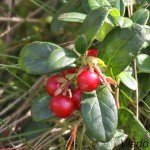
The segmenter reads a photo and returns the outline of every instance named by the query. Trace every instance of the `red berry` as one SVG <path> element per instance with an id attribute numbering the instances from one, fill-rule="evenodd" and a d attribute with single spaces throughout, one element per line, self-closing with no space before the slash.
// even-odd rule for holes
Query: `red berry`
<path id="1" fill-rule="evenodd" d="M 84 92 L 90 92 L 94 90 L 98 87 L 100 83 L 100 79 L 97 73 L 95 72 L 93 72 L 89 70 L 86 70 L 82 72 L 78 75 L 77 80 L 77 84 L 79 89 Z"/>
<path id="2" fill-rule="evenodd" d="M 56 80 L 60 77 L 62 76 L 59 75 L 55 75 L 51 77 L 47 80 L 46 86 L 46 90 L 47 92 L 50 96 L 54 96 L 55 91 L 60 87 L 60 83 Z"/>
<path id="3" fill-rule="evenodd" d="M 98 50 L 94 49 L 91 49 L 87 51 L 87 56 L 91 56 L 96 57 L 98 54 Z"/>
<path id="4" fill-rule="evenodd" d="M 75 109 L 80 110 L 81 110 L 81 106 L 82 92 L 78 89 L 74 89 L 76 90 L 72 90 L 72 97 L 74 104 Z"/>
<path id="5" fill-rule="evenodd" d="M 50 108 L 51 110 L 57 117 L 62 118 L 66 118 L 70 116 L 74 109 L 74 104 L 72 99 L 66 96 L 60 95 L 59 95 L 52 97 L 52 98 L 50 102 Z"/>
<path id="6" fill-rule="evenodd" d="M 64 70 L 62 71 L 62 75 L 65 76 L 68 74 L 74 74 L 75 73 L 77 68 L 69 68 L 71 69 Z"/>

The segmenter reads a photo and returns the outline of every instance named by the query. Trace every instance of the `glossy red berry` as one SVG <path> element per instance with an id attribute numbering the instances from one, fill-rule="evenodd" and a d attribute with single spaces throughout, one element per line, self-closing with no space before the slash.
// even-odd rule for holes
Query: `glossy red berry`
<path id="1" fill-rule="evenodd" d="M 60 83 L 56 80 L 60 77 L 62 76 L 59 75 L 55 75 L 51 77 L 47 80 L 46 86 L 46 90 L 47 92 L 50 96 L 54 96 L 55 91 L 60 87 Z"/>
<path id="2" fill-rule="evenodd" d="M 93 72 L 89 70 L 86 70 L 84 71 L 78 75 L 77 80 L 77 84 L 79 89 L 84 92 L 90 92 L 94 90 L 98 87 L 100 83 L 100 79 L 97 73 L 95 72 Z"/>
<path id="3" fill-rule="evenodd" d="M 57 117 L 62 118 L 66 118 L 70 116 L 74 109 L 74 104 L 72 99 L 66 96 L 60 95 L 59 95 L 52 97 L 52 98 L 50 102 L 50 108 L 51 110 Z"/>
<path id="4" fill-rule="evenodd" d="M 71 69 L 64 70 L 62 71 L 62 75 L 65 76 L 68 74 L 74 74 L 76 72 L 77 68 L 69 68 Z"/>
<path id="5" fill-rule="evenodd" d="M 72 90 L 72 97 L 74 104 L 75 109 L 80 110 L 81 110 L 81 104 L 82 94 L 81 90 L 77 89 L 73 89 L 75 90 Z"/>
<path id="6" fill-rule="evenodd" d="M 94 49 L 91 49 L 87 51 L 87 56 L 91 56 L 96 57 L 98 54 L 98 50 Z"/>

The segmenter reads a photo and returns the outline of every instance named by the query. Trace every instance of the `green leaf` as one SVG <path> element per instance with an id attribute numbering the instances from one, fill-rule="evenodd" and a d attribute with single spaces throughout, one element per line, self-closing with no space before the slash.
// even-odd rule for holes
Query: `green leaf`
<path id="1" fill-rule="evenodd" d="M 52 43 L 46 42 L 35 42 L 28 44 L 22 48 L 19 59 L 19 64 L 20 68 L 28 73 L 33 74 L 43 74 L 48 73 L 50 72 L 48 64 L 48 57 L 53 50 L 60 48 L 59 46 Z"/>
<path id="2" fill-rule="evenodd" d="M 87 40 L 84 34 L 80 35 L 79 34 L 75 40 L 75 44 L 74 42 L 75 45 L 75 49 L 81 54 L 84 54 L 86 50 L 87 46 Z"/>
<path id="3" fill-rule="evenodd" d="M 58 21 L 58 17 L 62 14 L 72 12 L 74 12 L 75 11 L 76 13 L 81 6 L 81 1 L 79 0 L 73 0 L 69 2 L 64 5 L 58 10 L 57 11 L 55 15 L 54 15 L 52 20 L 51 23 L 51 29 L 54 33 L 55 32 L 61 31 L 66 24 L 66 22 L 59 20 Z"/>
<path id="4" fill-rule="evenodd" d="M 118 119 L 119 123 L 118 121 L 119 128 L 123 129 L 125 133 L 126 134 L 132 139 L 136 141 L 137 142 L 144 140 L 144 141 L 148 142 L 149 145 L 150 141 L 150 133 L 146 130 L 142 124 L 131 111 L 125 108 L 120 108 L 118 113 L 119 119 L 118 117 L 119 121 Z M 140 148 L 143 150 L 149 150 L 149 146 L 146 147 L 142 144 Z"/>
<path id="5" fill-rule="evenodd" d="M 130 19 L 134 21 L 133 22 L 141 25 L 145 25 L 147 22 L 149 18 L 149 10 L 145 9 L 140 9 L 135 12 L 134 13 L 130 18 L 132 18 Z"/>
<path id="6" fill-rule="evenodd" d="M 144 73 L 150 73 L 150 56 L 146 54 L 139 54 L 136 59 L 137 63 L 138 71 L 139 73 L 143 72 Z"/>
<path id="7" fill-rule="evenodd" d="M 118 26 L 122 28 L 128 28 L 132 26 L 133 25 L 133 21 L 130 19 L 125 17 L 115 16 L 114 15 L 113 19 L 116 24 L 116 26 Z"/>
<path id="8" fill-rule="evenodd" d="M 103 41 L 103 40 L 110 31 L 115 27 L 113 23 L 108 19 L 108 16 L 105 20 L 105 21 L 103 25 L 96 36 L 96 39 L 99 41 Z"/>
<path id="9" fill-rule="evenodd" d="M 34 121 L 39 121 L 48 120 L 54 117 L 54 115 L 51 111 L 49 107 L 50 99 L 51 99 L 50 96 L 45 95 L 43 96 L 42 94 L 42 96 L 33 101 L 31 109 L 31 115 Z"/>
<path id="10" fill-rule="evenodd" d="M 102 52 L 101 50 L 98 56 L 100 58 L 104 61 L 109 70 L 108 75 L 111 75 L 110 71 L 111 73 L 112 72 L 114 76 L 115 76 L 122 72 L 132 61 L 140 51 L 144 42 L 144 34 L 141 26 L 135 24 L 130 28 L 124 28 L 122 29 L 118 27 L 109 32 L 108 34 L 103 41 L 99 48 L 100 49 L 104 50 Z M 126 61 L 123 61 L 124 60 Z"/>
<path id="11" fill-rule="evenodd" d="M 82 104 L 82 108 L 81 108 L 84 121 L 85 121 L 87 128 L 91 134 L 94 138 L 101 142 L 106 142 L 110 141 L 113 137 L 115 133 L 117 126 L 117 122 L 118 118 L 117 113 L 117 109 L 115 103 L 115 101 L 112 95 L 105 86 L 100 86 L 97 90 L 90 93 L 83 93 L 82 98 L 83 99 Z"/>
<path id="12" fill-rule="evenodd" d="M 125 5 L 124 0 L 115 0 L 114 6 L 112 6 L 116 8 L 120 11 L 120 15 L 123 16 L 124 16 L 125 12 Z"/>
<path id="13" fill-rule="evenodd" d="M 97 34 L 95 38 L 99 41 L 103 41 L 103 40 L 108 33 L 114 28 L 116 27 L 114 26 L 116 26 L 114 21 L 113 18 L 115 16 L 120 16 L 120 11 L 119 13 L 118 9 L 114 8 L 110 8 L 112 9 L 109 9 L 109 14 L 108 15 L 104 21 L 104 23 Z"/>
<path id="14" fill-rule="evenodd" d="M 137 9 L 144 8 L 148 7 L 149 1 L 150 0 L 140 0 L 137 6 L 136 5 Z"/>
<path id="15" fill-rule="evenodd" d="M 99 150 L 113 150 L 114 147 L 118 145 L 119 145 L 126 140 L 127 136 L 126 134 L 125 134 L 121 131 L 116 131 L 115 135 L 114 136 L 111 140 L 111 141 L 104 143 L 98 142 L 96 145 L 96 149 Z"/>
<path id="16" fill-rule="evenodd" d="M 142 73 L 138 74 L 138 82 L 139 96 L 139 101 L 144 99 L 149 92 L 150 90 L 150 74 L 147 74 Z"/>
<path id="17" fill-rule="evenodd" d="M 87 50 L 88 48 L 91 44 L 98 32 L 104 23 L 105 20 L 109 12 L 110 11 L 106 8 L 99 8 L 97 9 L 96 9 L 90 12 L 85 19 L 81 27 L 81 34 L 85 34 L 86 40 L 87 38 L 88 45 Z"/>
<path id="18" fill-rule="evenodd" d="M 110 3 L 106 0 L 82 0 L 82 4 L 84 9 L 85 9 L 87 13 L 92 10 L 97 8 L 106 6 L 110 6 Z"/>
<path id="19" fill-rule="evenodd" d="M 58 18 L 58 20 L 70 22 L 78 22 L 82 23 L 84 20 L 86 16 L 85 14 L 74 12 L 69 12 L 71 13 L 67 13 L 61 14 Z"/>
<path id="20" fill-rule="evenodd" d="M 129 89 L 136 90 L 137 88 L 137 83 L 135 79 L 130 75 L 130 73 L 123 71 L 125 72 L 121 72 L 117 77 L 119 77 L 122 83 L 128 87 Z"/>
<path id="21" fill-rule="evenodd" d="M 91 10 L 101 7 L 108 6 L 110 6 L 110 3 L 106 0 L 88 0 L 88 3 Z"/>
<path id="22" fill-rule="evenodd" d="M 64 70 L 62 69 L 67 68 L 75 66 L 74 62 L 75 62 L 78 57 L 76 53 L 73 50 L 60 48 L 54 51 L 49 55 L 48 62 L 49 68 L 51 72 L 54 72 Z"/>

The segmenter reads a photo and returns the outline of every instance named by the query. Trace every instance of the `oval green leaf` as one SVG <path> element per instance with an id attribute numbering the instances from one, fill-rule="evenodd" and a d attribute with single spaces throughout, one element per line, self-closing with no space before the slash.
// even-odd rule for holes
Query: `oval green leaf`
<path id="1" fill-rule="evenodd" d="M 88 13 L 92 10 L 97 8 L 106 6 L 110 6 L 110 3 L 106 0 L 82 0 L 82 5 L 86 12 Z"/>
<path id="2" fill-rule="evenodd" d="M 116 131 L 115 135 L 114 136 L 111 140 L 111 141 L 104 143 L 98 142 L 96 146 L 96 149 L 99 150 L 113 150 L 114 147 L 118 145 L 119 145 L 126 140 L 127 136 L 126 134 L 125 134 L 121 131 Z"/>
<path id="3" fill-rule="evenodd" d="M 111 140 L 113 137 L 115 133 L 117 126 L 117 122 L 118 118 L 116 104 L 115 106 L 115 101 L 112 95 L 105 86 L 100 86 L 96 91 L 89 93 L 83 93 L 82 97 L 83 101 L 82 102 L 82 106 L 81 110 L 82 110 L 83 119 L 85 122 L 88 130 L 94 138 L 103 143 L 103 142 L 107 142 Z"/>
<path id="4" fill-rule="evenodd" d="M 87 2 L 89 6 L 90 9 L 92 10 L 97 8 L 106 6 L 110 6 L 110 3 L 106 0 L 87 0 Z"/>
<path id="5" fill-rule="evenodd" d="M 80 35 L 79 34 L 75 40 L 75 44 L 74 42 L 75 48 L 80 54 L 84 54 L 86 50 L 87 46 L 87 40 L 84 34 Z"/>
<path id="6" fill-rule="evenodd" d="M 136 59 L 137 63 L 138 71 L 139 73 L 143 72 L 141 73 L 150 73 L 150 56 L 146 54 L 139 54 Z"/>
<path id="7" fill-rule="evenodd" d="M 125 133 L 126 134 L 132 139 L 136 141 L 137 142 L 144 140 L 145 141 L 149 144 L 150 142 L 150 134 L 145 128 L 142 124 L 131 111 L 126 108 L 120 108 L 118 113 L 119 119 L 118 117 L 119 121 L 118 119 L 119 123 L 118 121 L 119 128 L 123 129 Z M 140 148 L 143 150 L 149 150 L 149 146 L 145 147 L 146 146 L 142 144 Z"/>
<path id="8" fill-rule="evenodd" d="M 50 54 L 48 58 L 49 71 L 50 70 L 52 72 L 60 71 L 64 69 L 65 68 L 67 68 L 75 66 L 74 62 L 75 62 L 78 57 L 76 53 L 73 50 L 60 48 L 58 49 L 57 49 Z"/>
<path id="9" fill-rule="evenodd" d="M 116 24 L 116 26 L 118 26 L 122 28 L 128 28 L 132 26 L 133 25 L 133 21 L 130 19 L 125 17 L 115 16 L 114 15 L 113 19 Z"/>
<path id="10" fill-rule="evenodd" d="M 49 70 L 48 61 L 48 57 L 53 50 L 60 48 L 59 46 L 52 43 L 46 42 L 34 42 L 29 44 L 28 44 L 22 48 L 19 59 L 19 64 L 20 68 L 28 73 L 33 74 L 43 74 L 51 72 Z"/>
<path id="11" fill-rule="evenodd" d="M 110 72 L 108 72 L 109 75 L 111 75 L 111 71 L 115 77 L 117 75 L 120 73 L 130 64 L 140 51 L 144 42 L 144 35 L 143 28 L 140 26 L 135 24 L 130 28 L 124 28 L 122 29 L 118 27 L 109 32 L 103 41 L 99 48 L 100 49 L 104 50 L 102 51 L 98 51 L 100 52 L 98 56 L 100 58 L 104 61 Z M 126 61 L 123 61 L 124 60 Z"/>
<path id="12" fill-rule="evenodd" d="M 145 9 L 140 9 L 135 12 L 134 13 L 130 18 L 132 18 L 130 19 L 134 21 L 133 22 L 141 25 L 145 25 L 147 22 L 149 18 L 149 10 Z"/>
<path id="13" fill-rule="evenodd" d="M 85 14 L 74 12 L 69 12 L 71 13 L 66 13 L 62 14 L 58 17 L 58 21 L 59 20 L 70 22 L 77 22 L 82 23 L 84 20 L 86 16 Z"/>
<path id="14" fill-rule="evenodd" d="M 51 97 L 47 95 L 43 95 L 41 96 L 35 100 L 33 101 L 31 109 L 31 115 L 34 121 L 42 121 L 50 119 L 54 117 L 54 115 L 51 111 L 49 107 L 49 105 Z"/>
<path id="15" fill-rule="evenodd" d="M 105 21 L 103 25 L 96 36 L 96 39 L 99 41 L 103 41 L 103 40 L 108 33 L 115 27 L 113 23 L 110 21 L 108 17 L 105 19 Z M 109 16 L 109 15 L 108 14 L 108 16 Z"/>
<path id="16" fill-rule="evenodd" d="M 122 72 L 116 77 L 119 77 L 122 83 L 128 87 L 129 89 L 136 90 L 137 88 L 137 83 L 135 79 L 131 76 L 129 72 Z"/>
<path id="17" fill-rule="evenodd" d="M 123 16 L 124 16 L 125 12 L 125 5 L 124 0 L 115 0 L 113 7 L 117 8 L 120 12 L 120 15 Z"/>
<path id="18" fill-rule="evenodd" d="M 62 14 L 71 12 L 75 12 L 73 11 L 77 12 L 77 11 L 81 6 L 81 1 L 79 0 L 73 0 L 69 2 L 68 2 L 64 5 L 58 10 L 57 11 L 55 15 L 54 15 L 52 20 L 51 23 L 51 29 L 53 32 L 57 32 L 62 30 L 66 24 L 67 22 L 62 21 L 57 18 Z"/>
<path id="19" fill-rule="evenodd" d="M 81 34 L 85 34 L 85 36 L 87 40 L 88 45 L 87 48 L 88 49 L 94 39 L 98 32 L 101 28 L 104 23 L 105 20 L 109 12 L 109 9 L 107 8 L 100 8 L 96 9 L 90 12 L 85 19 L 81 27 Z"/>

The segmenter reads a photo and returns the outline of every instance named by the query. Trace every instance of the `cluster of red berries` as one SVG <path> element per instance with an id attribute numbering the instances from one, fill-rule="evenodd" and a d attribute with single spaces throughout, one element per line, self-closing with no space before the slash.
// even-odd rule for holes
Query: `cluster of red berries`
<path id="1" fill-rule="evenodd" d="M 73 68 L 66 70 L 62 71 L 61 75 L 58 74 L 50 77 L 47 81 L 46 86 L 46 90 L 48 94 L 52 97 L 50 101 L 50 106 L 49 104 L 50 109 L 57 117 L 61 118 L 65 118 L 69 117 L 74 110 L 75 109 L 80 110 L 81 108 L 82 91 L 83 92 L 90 92 L 94 90 L 98 87 L 100 83 L 100 79 L 98 74 L 96 72 L 86 69 L 80 72 L 79 74 L 78 69 L 79 68 Z M 98 53 L 98 51 L 93 49 L 89 50 L 88 50 L 86 55 L 96 57 Z M 68 74 L 75 75 L 73 79 L 73 80 L 68 79 L 67 76 Z M 75 82 L 76 83 L 74 87 L 72 88 L 71 89 L 71 84 Z"/>

